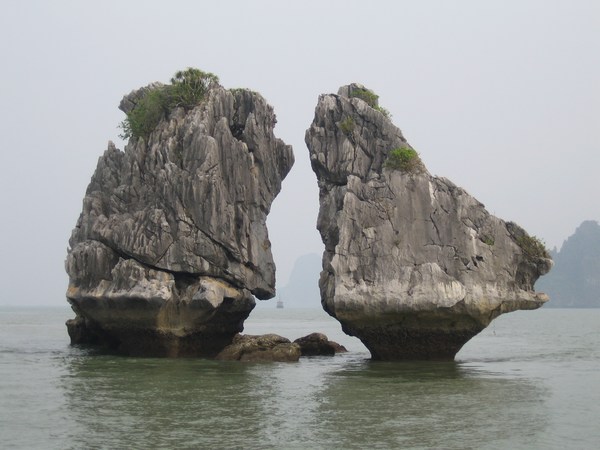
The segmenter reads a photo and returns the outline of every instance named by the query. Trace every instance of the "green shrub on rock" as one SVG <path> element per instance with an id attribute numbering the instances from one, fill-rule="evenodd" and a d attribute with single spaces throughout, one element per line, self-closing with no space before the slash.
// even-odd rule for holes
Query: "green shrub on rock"
<path id="1" fill-rule="evenodd" d="M 355 88 L 349 93 L 350 97 L 359 98 L 363 100 L 370 106 L 375 109 L 378 105 L 379 96 L 370 90 L 363 88 Z"/>
<path id="2" fill-rule="evenodd" d="M 124 139 L 144 137 L 148 137 L 161 120 L 168 112 L 168 104 L 165 91 L 163 87 L 159 87 L 148 92 L 127 115 L 126 119 L 121 122 L 120 127 L 122 131 L 120 137 Z"/>
<path id="3" fill-rule="evenodd" d="M 372 91 L 365 88 L 355 88 L 348 94 L 352 98 L 359 98 L 365 101 L 372 108 L 377 110 L 382 113 L 385 117 L 390 118 L 391 116 L 390 112 L 386 109 L 380 106 L 378 102 L 379 96 Z"/>
<path id="4" fill-rule="evenodd" d="M 341 130 L 346 136 L 350 136 L 354 130 L 355 128 L 355 124 L 352 118 L 353 117 L 347 116 L 344 120 L 340 121 L 339 126 Z"/>
<path id="5" fill-rule="evenodd" d="M 201 102 L 212 84 L 217 84 L 219 80 L 216 75 L 193 68 L 189 68 L 183 71 L 178 71 L 171 79 L 171 84 L 159 86 L 150 90 L 139 100 L 134 108 L 127 113 L 127 117 L 119 125 L 122 131 L 120 137 L 124 139 L 148 137 L 162 119 L 166 117 L 175 107 L 182 107 L 190 110 Z"/>
<path id="6" fill-rule="evenodd" d="M 413 174 L 422 173 L 424 170 L 424 166 L 417 152 L 413 149 L 409 147 L 402 147 L 391 150 L 384 164 L 385 168 L 393 170 L 400 170 L 401 172 Z"/>
<path id="7" fill-rule="evenodd" d="M 183 71 L 178 71 L 171 79 L 171 85 L 167 87 L 171 107 L 183 107 L 187 109 L 191 109 L 202 101 L 211 84 L 216 84 L 220 81 L 216 75 L 193 68 L 189 68 Z"/>
<path id="8" fill-rule="evenodd" d="M 493 236 L 489 235 L 484 235 L 479 238 L 483 243 L 484 243 L 489 246 L 493 246 L 495 244 L 495 240 Z"/>
<path id="9" fill-rule="evenodd" d="M 538 238 L 534 236 L 522 235 L 517 238 L 517 243 L 522 250 L 524 254 L 529 260 L 533 260 L 541 258 L 550 258 L 549 252 L 546 248 L 545 244 Z"/>

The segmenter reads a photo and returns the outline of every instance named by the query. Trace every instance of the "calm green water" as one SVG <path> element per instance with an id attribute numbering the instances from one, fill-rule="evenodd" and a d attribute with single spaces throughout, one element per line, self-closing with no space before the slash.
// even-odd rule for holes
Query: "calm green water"
<path id="1" fill-rule="evenodd" d="M 597 449 L 600 431 L 600 310 L 543 310 L 513 313 L 498 318 L 492 326 L 465 346 L 455 363 L 372 363 L 360 342 L 343 334 L 337 323 L 319 310 L 276 310 L 269 306 L 254 311 L 246 326 L 246 333 L 276 332 L 293 339 L 313 331 L 321 331 L 349 347 L 350 353 L 332 358 L 306 358 L 297 363 L 248 364 L 187 359 L 148 359 L 100 356 L 69 346 L 64 321 L 72 315 L 67 308 L 43 309 L 0 309 L 0 447 L 9 449 L 158 448 L 320 449 L 406 448 L 481 449 Z"/>

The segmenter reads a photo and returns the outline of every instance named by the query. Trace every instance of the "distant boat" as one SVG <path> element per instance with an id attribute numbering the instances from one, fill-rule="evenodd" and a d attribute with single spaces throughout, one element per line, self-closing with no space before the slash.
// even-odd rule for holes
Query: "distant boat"
<path id="1" fill-rule="evenodd" d="M 277 302 L 276 303 L 276 308 L 279 309 L 283 309 L 284 307 L 283 300 L 282 302 L 281 298 L 278 298 Z"/>

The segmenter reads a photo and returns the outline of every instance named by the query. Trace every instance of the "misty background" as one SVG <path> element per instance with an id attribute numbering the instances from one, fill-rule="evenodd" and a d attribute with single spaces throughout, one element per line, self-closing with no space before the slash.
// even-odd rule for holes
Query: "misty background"
<path id="1" fill-rule="evenodd" d="M 268 223 L 279 288 L 288 282 L 295 260 L 306 254 L 322 254 L 323 247 L 315 226 L 318 207 L 318 190 L 304 141 L 304 132 L 310 126 L 319 94 L 335 92 L 342 85 L 358 81 L 374 91 L 413 147 L 419 151 L 431 174 L 447 177 L 483 202 L 492 214 L 518 223 L 551 247 L 559 247 L 584 219 L 600 220 L 597 177 L 600 166 L 600 3 L 594 0 L 414 1 L 218 1 L 105 1 L 100 2 L 7 0 L 0 3 L 0 129 L 1 143 L 0 305 L 64 305 L 68 279 L 63 268 L 69 237 L 79 215 L 85 190 L 99 158 L 111 139 L 122 149 L 118 126 L 125 116 L 117 107 L 123 95 L 152 81 L 167 82 L 175 71 L 191 66 L 215 73 L 225 88 L 246 87 L 261 93 L 274 108 L 279 121 L 274 133 L 292 146 L 297 160 L 272 208 Z M 318 307 L 319 298 L 308 299 Z"/>

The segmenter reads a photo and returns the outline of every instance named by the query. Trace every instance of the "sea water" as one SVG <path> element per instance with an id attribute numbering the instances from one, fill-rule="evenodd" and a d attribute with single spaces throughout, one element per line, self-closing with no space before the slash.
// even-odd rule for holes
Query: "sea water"
<path id="1" fill-rule="evenodd" d="M 332 357 L 301 358 L 299 363 L 246 363 L 183 359 L 130 358 L 96 354 L 88 350 L 70 346 L 64 322 L 74 315 L 66 308 L 0 308 L 0 448 L 13 449 L 161 449 L 239 449 L 593 449 L 600 444 L 600 310 L 548 309 L 518 312 L 502 316 L 461 350 L 455 362 L 372 362 L 361 342 L 342 333 L 338 323 L 320 310 L 276 309 L 267 305 L 256 309 L 246 323 L 246 334 L 274 332 L 293 339 L 318 330 L 346 346 L 350 352 Z"/>

